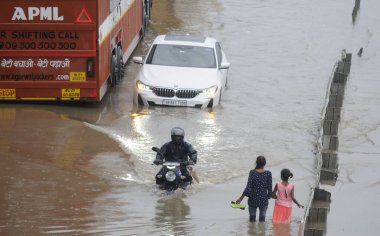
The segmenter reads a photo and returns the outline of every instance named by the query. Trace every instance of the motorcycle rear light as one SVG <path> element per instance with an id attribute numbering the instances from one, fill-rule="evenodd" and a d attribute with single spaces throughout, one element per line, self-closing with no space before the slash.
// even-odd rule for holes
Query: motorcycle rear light
<path id="1" fill-rule="evenodd" d="M 88 61 L 87 59 L 86 72 L 88 77 L 94 77 L 95 73 L 95 63 L 93 59 L 89 59 Z"/>

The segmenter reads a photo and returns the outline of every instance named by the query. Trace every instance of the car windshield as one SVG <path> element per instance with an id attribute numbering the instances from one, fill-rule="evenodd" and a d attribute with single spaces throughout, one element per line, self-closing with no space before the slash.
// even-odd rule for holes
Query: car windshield
<path id="1" fill-rule="evenodd" d="M 210 68 L 216 68 L 216 62 L 215 58 L 214 49 L 212 48 L 196 46 L 178 45 L 154 44 L 152 49 L 147 59 L 147 64 L 159 65 L 172 66 L 187 67 Z"/>

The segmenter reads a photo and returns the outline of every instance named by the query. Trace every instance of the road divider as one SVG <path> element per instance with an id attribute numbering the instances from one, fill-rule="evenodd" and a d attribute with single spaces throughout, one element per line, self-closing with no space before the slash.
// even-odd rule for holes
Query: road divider
<path id="1" fill-rule="evenodd" d="M 332 75 L 330 79 L 328 91 L 326 97 L 326 102 L 323 111 L 321 128 L 320 132 L 320 136 L 318 140 L 317 165 L 317 178 L 314 186 L 312 189 L 306 209 L 299 228 L 299 236 L 321 236 L 326 234 L 327 217 L 330 210 L 331 197 L 331 193 L 321 188 L 322 185 L 326 185 L 335 186 L 338 176 L 338 150 L 339 144 L 338 133 L 340 118 L 340 114 L 344 99 L 344 92 L 351 66 L 351 60 L 352 54 L 343 50 L 341 59 L 334 66 Z"/>

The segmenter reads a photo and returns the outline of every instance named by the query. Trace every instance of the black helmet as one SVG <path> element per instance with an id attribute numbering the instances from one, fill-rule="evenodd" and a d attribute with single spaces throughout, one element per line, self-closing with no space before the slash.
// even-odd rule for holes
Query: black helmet
<path id="1" fill-rule="evenodd" d="M 174 143 L 178 144 L 182 143 L 184 139 L 185 133 L 183 129 L 179 127 L 174 127 L 173 129 L 172 127 L 171 134 L 171 138 Z"/>

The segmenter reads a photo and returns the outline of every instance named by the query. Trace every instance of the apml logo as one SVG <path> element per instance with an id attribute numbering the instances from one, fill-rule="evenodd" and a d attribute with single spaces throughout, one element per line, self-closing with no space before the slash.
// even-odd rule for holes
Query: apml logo
<path id="1" fill-rule="evenodd" d="M 31 21 L 39 19 L 39 20 L 44 21 L 63 21 L 64 19 L 64 15 L 60 16 L 59 13 L 59 8 L 57 7 L 29 7 L 26 9 L 21 8 L 23 7 L 15 7 L 15 9 L 12 17 L 12 21 Z"/>

